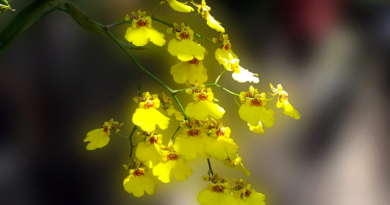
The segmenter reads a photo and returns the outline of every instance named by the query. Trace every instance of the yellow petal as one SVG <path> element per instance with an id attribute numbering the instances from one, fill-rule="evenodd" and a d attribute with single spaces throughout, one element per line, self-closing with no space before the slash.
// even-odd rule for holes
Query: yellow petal
<path id="1" fill-rule="evenodd" d="M 257 126 L 253 126 L 248 123 L 249 128 L 252 132 L 257 133 L 259 133 L 264 134 L 264 130 L 261 122 L 259 122 Z"/>
<path id="2" fill-rule="evenodd" d="M 204 139 L 209 136 L 202 132 L 199 136 L 188 136 L 188 129 L 184 129 L 183 134 L 178 135 L 175 140 L 175 143 L 174 148 L 184 159 L 188 160 L 192 160 L 196 158 L 197 154 L 198 154 L 205 158 L 209 158 L 210 156 L 205 153 L 204 150 Z"/>
<path id="3" fill-rule="evenodd" d="M 94 150 L 97 148 L 101 148 L 105 146 L 109 143 L 110 140 L 109 135 L 104 132 L 104 128 L 99 128 L 101 129 L 96 129 L 91 131 L 87 133 L 87 137 L 84 140 L 84 142 L 90 141 L 87 146 L 86 149 L 89 150 Z"/>
<path id="4" fill-rule="evenodd" d="M 253 126 L 258 126 L 259 122 L 260 122 L 267 127 L 271 127 L 272 126 L 274 121 L 273 114 L 273 110 L 266 110 L 265 107 L 261 106 L 251 106 L 247 104 L 244 104 L 240 107 L 239 112 L 240 118 L 244 120 Z"/>
<path id="5" fill-rule="evenodd" d="M 165 161 L 166 161 L 166 156 L 168 153 L 168 151 L 162 149 L 161 145 L 157 143 L 147 144 L 144 142 L 140 142 L 137 146 L 136 153 L 136 157 L 148 167 L 151 168 L 156 165 Z"/>
<path id="6" fill-rule="evenodd" d="M 175 39 L 173 39 L 169 42 L 168 46 L 168 50 L 171 55 L 176 56 L 177 56 L 179 60 L 184 61 L 189 61 L 195 58 L 199 60 L 203 60 L 206 49 L 200 45 L 191 40 L 187 39 L 179 41 Z"/>
<path id="7" fill-rule="evenodd" d="M 179 2 L 175 0 L 168 0 L 169 5 L 171 6 L 173 10 L 180 12 L 184 12 L 186 13 L 190 12 L 194 10 L 191 6 L 186 5 L 183 3 Z"/>
<path id="8" fill-rule="evenodd" d="M 260 78 L 256 77 L 258 75 L 251 72 L 246 69 L 245 69 L 240 66 L 239 69 L 240 69 L 238 74 L 234 72 L 232 74 L 233 79 L 237 81 L 238 82 L 242 83 L 247 82 L 258 83 Z"/>
<path id="9" fill-rule="evenodd" d="M 240 198 L 236 201 L 238 201 L 238 205 L 266 205 L 265 201 L 264 203 L 265 198 L 266 197 L 262 194 L 255 191 L 255 189 L 252 189 L 250 193 L 250 196 L 248 197 L 244 200 Z"/>
<path id="10" fill-rule="evenodd" d="M 177 160 L 168 160 L 167 162 L 158 164 L 158 165 L 153 168 L 153 174 L 158 177 L 158 179 L 165 183 L 169 183 L 171 180 L 173 175 L 177 180 L 181 181 L 185 181 L 186 180 L 188 176 L 192 175 L 192 169 L 186 164 L 185 160 L 181 159 Z"/>
<path id="11" fill-rule="evenodd" d="M 158 46 L 162 46 L 164 45 L 166 41 L 164 38 L 164 34 L 159 32 L 153 28 L 143 27 L 136 29 L 129 27 L 126 32 L 125 38 L 130 42 L 131 42 L 136 46 L 143 46 L 147 44 L 150 41 L 156 45 Z"/>
<path id="12" fill-rule="evenodd" d="M 237 203 L 236 199 L 234 198 L 232 194 L 228 193 L 221 192 L 221 193 L 212 192 L 210 189 L 206 188 L 199 193 L 197 198 L 198 202 L 202 205 L 236 205 Z"/>
<path id="13" fill-rule="evenodd" d="M 197 80 L 200 84 L 206 82 L 208 78 L 207 73 L 207 69 L 205 69 L 203 65 L 203 61 L 198 61 L 198 64 L 195 64 L 189 63 L 193 61 L 188 61 L 190 62 L 180 62 L 177 64 L 171 67 L 171 71 L 170 71 L 174 78 L 174 81 L 179 84 L 183 84 L 187 82 L 187 81 L 191 84 L 195 84 Z"/>
<path id="14" fill-rule="evenodd" d="M 212 28 L 219 32 L 220 32 L 224 33 L 225 31 L 225 29 L 220 25 L 221 23 L 214 19 L 214 18 L 210 13 L 207 19 L 206 18 L 207 22 L 207 25 Z"/>
<path id="15" fill-rule="evenodd" d="M 234 159 L 236 158 L 239 147 L 235 144 L 233 140 L 225 137 L 216 137 L 218 138 L 211 137 L 207 137 L 205 141 L 205 145 L 204 149 L 206 153 L 210 155 L 216 159 L 222 161 L 227 159 L 228 158 Z"/>
<path id="16" fill-rule="evenodd" d="M 209 115 L 214 118 L 217 119 L 223 118 L 222 117 L 225 112 L 225 110 L 217 104 L 207 101 L 199 101 L 197 102 L 189 103 L 186 108 L 184 112 L 188 115 L 187 116 L 195 118 L 197 120 L 205 120 L 207 119 Z"/>
<path id="17" fill-rule="evenodd" d="M 144 191 L 145 192 L 150 195 L 151 195 L 155 192 L 154 191 L 156 184 L 153 180 L 145 176 L 138 176 L 128 175 L 130 176 L 126 177 L 123 183 L 124 188 L 128 193 L 132 193 L 135 197 L 141 197 L 144 195 Z"/>
<path id="18" fill-rule="evenodd" d="M 147 109 L 141 108 L 137 108 L 135 114 L 134 112 L 132 120 L 135 125 L 139 126 L 143 130 L 149 132 L 151 132 L 155 130 L 157 125 L 163 130 L 167 129 L 169 122 L 170 119 L 166 117 L 157 110 L 153 108 Z"/>
<path id="19" fill-rule="evenodd" d="M 288 116 L 293 117 L 295 119 L 300 119 L 300 115 L 297 110 L 295 110 L 289 102 L 288 100 L 285 100 L 283 104 L 283 109 L 284 109 L 283 113 Z"/>

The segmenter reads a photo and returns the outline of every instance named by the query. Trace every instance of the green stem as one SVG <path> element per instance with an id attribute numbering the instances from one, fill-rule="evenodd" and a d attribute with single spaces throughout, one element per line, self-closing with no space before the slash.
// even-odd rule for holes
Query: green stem
<path id="1" fill-rule="evenodd" d="M 196 13 L 189 21 L 187 24 L 188 27 L 192 21 L 199 13 Z"/>
<path id="2" fill-rule="evenodd" d="M 216 80 L 215 83 L 216 84 L 219 80 L 222 75 L 226 70 L 225 68 L 219 75 Z"/>
<path id="3" fill-rule="evenodd" d="M 170 140 L 171 142 L 174 138 L 174 137 L 181 127 L 180 128 L 180 124 L 179 126 L 174 133 Z"/>
<path id="4" fill-rule="evenodd" d="M 138 87 L 137 92 L 137 93 L 140 98 L 141 94 L 141 86 L 143 74 L 145 72 L 141 71 L 141 73 Z"/>
<path id="5" fill-rule="evenodd" d="M 115 133 L 118 135 L 123 138 L 128 139 L 130 138 L 126 137 L 119 133 Z"/>
<path id="6" fill-rule="evenodd" d="M 209 158 L 206 160 L 208 161 L 209 171 L 213 177 L 213 172 Z"/>
<path id="7" fill-rule="evenodd" d="M 190 120 L 185 113 L 185 112 L 181 104 L 176 95 L 177 94 L 172 92 L 174 91 L 171 91 L 171 93 L 178 104 L 178 105 L 182 112 L 186 120 L 187 119 L 189 122 Z"/>
<path id="8" fill-rule="evenodd" d="M 112 27 L 127 23 L 131 23 L 130 24 L 132 23 L 131 19 L 130 21 L 123 20 L 123 21 L 117 23 L 106 25 L 103 27 L 106 29 L 112 28 Z"/>
<path id="9" fill-rule="evenodd" d="M 138 126 L 134 126 L 134 127 L 128 139 L 129 139 L 131 148 L 130 150 L 130 154 L 129 156 L 132 163 L 134 166 L 134 161 L 132 156 L 133 154 L 133 147 L 132 136 L 134 133 L 137 127 Z"/>
<path id="10" fill-rule="evenodd" d="M 161 0 L 159 0 L 158 4 L 156 5 L 152 13 L 152 19 L 154 17 L 156 9 L 161 5 Z"/>
<path id="11" fill-rule="evenodd" d="M 266 100 L 269 101 L 273 100 L 273 99 L 277 96 L 275 95 L 271 98 Z"/>
<path id="12" fill-rule="evenodd" d="M 154 79 L 159 83 L 171 93 L 172 93 L 173 90 L 164 83 L 159 79 L 147 70 L 144 68 L 142 66 L 127 50 L 118 40 L 110 31 L 106 30 L 107 34 L 111 37 L 113 38 L 113 39 L 121 48 L 132 60 L 140 69 Z M 104 28 L 103 26 L 102 28 Z"/>
<path id="13" fill-rule="evenodd" d="M 173 24 L 171 24 L 162 20 L 158 19 L 154 17 L 152 17 L 152 19 L 159 22 L 171 27 L 173 27 Z"/>
<path id="14" fill-rule="evenodd" d="M 239 107 L 242 105 L 237 101 L 236 96 L 233 96 L 234 100 Z"/>

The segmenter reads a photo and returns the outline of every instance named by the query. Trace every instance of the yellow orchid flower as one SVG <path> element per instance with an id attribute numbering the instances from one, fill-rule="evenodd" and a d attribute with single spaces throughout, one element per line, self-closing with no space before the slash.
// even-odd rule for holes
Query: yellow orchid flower
<path id="1" fill-rule="evenodd" d="M 196 127 L 192 128 L 187 128 L 183 130 L 182 134 L 178 135 L 175 140 L 175 142 L 174 149 L 183 156 L 184 159 L 188 160 L 192 160 L 196 158 L 197 154 L 198 154 L 205 158 L 209 158 L 210 156 L 205 153 L 204 148 L 205 142 L 204 142 L 206 138 L 208 138 L 207 134 L 204 132 L 202 128 L 199 128 Z"/>
<path id="2" fill-rule="evenodd" d="M 146 169 L 148 168 L 141 167 L 143 168 L 139 167 L 134 169 L 130 169 L 130 175 L 126 177 L 123 183 L 124 188 L 128 193 L 132 193 L 135 197 L 141 197 L 144 195 L 144 191 L 145 192 L 151 196 L 154 192 L 155 186 L 158 184 L 147 176 L 147 172 L 150 172 Z"/>
<path id="3" fill-rule="evenodd" d="M 257 83 L 259 82 L 258 75 L 247 70 L 239 65 L 240 60 L 239 60 L 237 55 L 232 51 L 230 41 L 227 34 L 223 34 L 222 33 L 221 38 L 223 40 L 223 44 L 222 48 L 218 48 L 215 53 L 215 57 L 219 63 L 219 64 L 223 65 L 226 70 L 234 72 L 232 74 L 233 79 L 241 83 L 248 82 Z"/>
<path id="4" fill-rule="evenodd" d="M 153 174 L 154 176 L 158 176 L 158 179 L 162 181 L 164 183 L 169 183 L 172 179 L 173 175 L 178 181 L 184 181 L 186 180 L 188 176 L 192 175 L 192 169 L 186 164 L 186 160 L 181 157 L 181 155 L 180 155 L 173 150 L 167 154 L 167 161 L 159 164 L 153 168 Z"/>
<path id="5" fill-rule="evenodd" d="M 139 103 L 139 109 L 138 107 L 133 115 L 133 116 L 132 120 L 134 124 L 138 126 L 143 130 L 149 132 L 151 132 L 155 130 L 157 125 L 163 130 L 167 129 L 169 122 L 170 119 L 165 116 L 156 109 L 160 107 L 160 101 L 157 95 L 156 94 L 151 96 L 148 92 L 146 92 L 140 97 L 135 97 L 134 100 L 135 102 Z"/>
<path id="6" fill-rule="evenodd" d="M 241 119 L 245 120 L 249 125 L 253 126 L 266 125 L 264 126 L 269 127 L 273 126 L 274 119 L 273 116 L 274 113 L 273 110 L 266 110 L 264 106 L 266 105 L 267 101 L 266 94 L 264 93 L 259 94 L 259 92 L 251 86 L 250 87 L 249 92 L 241 92 L 240 95 L 241 102 L 242 104 L 239 110 L 239 114 Z M 261 122 L 262 124 L 258 123 Z"/>
<path id="7" fill-rule="evenodd" d="M 112 119 L 108 122 L 104 122 L 103 128 L 97 129 L 95 129 L 87 133 L 87 137 L 84 139 L 84 143 L 89 141 L 88 145 L 86 147 L 87 150 L 94 150 L 97 148 L 101 148 L 105 146 L 109 143 L 110 139 L 109 137 L 111 128 L 115 130 L 115 132 L 119 132 L 119 127 L 123 125 L 123 124 L 124 123 L 120 124 Z"/>
<path id="8" fill-rule="evenodd" d="M 215 183 L 210 183 L 207 188 L 203 189 L 198 195 L 197 199 L 200 204 L 203 205 L 237 205 L 237 201 L 230 192 L 230 186 L 228 182 L 224 182 L 226 183 L 219 183 L 213 184 Z"/>
<path id="9" fill-rule="evenodd" d="M 171 55 L 176 56 L 177 56 L 179 60 L 184 61 L 190 61 L 194 59 L 192 58 L 195 58 L 199 60 L 203 60 L 206 50 L 205 48 L 198 44 L 193 41 L 194 31 L 192 30 L 183 23 L 182 23 L 180 28 L 177 24 L 174 24 L 174 26 L 173 30 L 174 30 L 176 34 L 176 38 L 175 38 L 171 40 L 170 41 L 168 45 L 168 51 Z"/>
<path id="10" fill-rule="evenodd" d="M 245 188 L 243 188 L 241 193 L 239 199 L 237 199 L 238 205 L 266 205 L 265 201 L 264 203 L 265 198 L 266 197 L 262 194 L 255 191 L 255 189 L 250 189 L 251 187 L 250 183 L 249 185 L 245 186 Z"/>
<path id="11" fill-rule="evenodd" d="M 190 6 L 186 5 L 187 3 L 188 2 L 183 3 L 179 2 L 176 0 L 162 0 L 162 2 L 168 5 L 170 5 L 173 10 L 180 12 L 186 12 L 184 13 L 192 12 L 194 9 Z"/>
<path id="12" fill-rule="evenodd" d="M 138 15 L 136 15 L 134 11 L 130 17 L 131 20 L 132 18 L 132 27 L 129 27 L 126 31 L 126 33 L 125 38 L 136 46 L 144 46 L 150 41 L 156 45 L 158 46 L 162 46 L 164 45 L 166 41 L 164 38 L 164 34 L 159 32 L 152 27 L 152 20 L 150 16 L 146 16 L 146 12 L 144 12 L 138 11 Z"/>
<path id="13" fill-rule="evenodd" d="M 219 32 L 224 33 L 225 31 L 225 30 L 221 25 L 221 23 L 216 20 L 215 19 L 210 13 L 211 8 L 208 6 L 206 4 L 205 0 L 202 0 L 202 3 L 200 4 L 198 4 L 192 1 L 191 3 L 198 8 L 198 13 L 200 13 L 203 18 L 207 21 L 207 25 L 211 28 L 214 29 Z"/>
<path id="14" fill-rule="evenodd" d="M 176 120 L 181 121 L 185 120 L 184 119 L 184 117 L 183 113 L 176 110 L 173 105 L 172 102 L 171 98 L 167 97 L 163 91 L 162 96 L 163 94 L 163 99 L 162 103 L 163 105 L 163 109 L 166 110 L 166 111 L 169 117 L 170 116 L 175 115 Z"/>
<path id="15" fill-rule="evenodd" d="M 167 161 L 166 157 L 169 152 L 165 150 L 162 144 L 162 135 L 158 135 L 154 134 L 154 135 L 147 137 L 146 136 L 145 142 L 140 142 L 137 146 L 137 148 L 135 154 L 138 159 L 150 168 L 152 168 L 158 164 Z"/>
<path id="16" fill-rule="evenodd" d="M 218 160 L 222 161 L 228 159 L 228 158 L 235 159 L 239 148 L 230 137 L 231 129 L 228 127 L 220 127 L 219 129 L 215 129 L 211 130 L 211 134 L 209 138 L 208 136 L 205 141 L 205 145 L 204 149 L 207 154 L 213 157 Z"/>
<path id="17" fill-rule="evenodd" d="M 242 158 L 237 155 L 233 160 L 229 158 L 228 158 L 224 160 L 223 161 L 224 165 L 234 170 L 238 170 L 237 169 L 242 171 L 247 177 L 250 177 L 250 173 L 243 165 L 241 161 L 242 161 Z"/>
<path id="18" fill-rule="evenodd" d="M 179 84 L 183 84 L 187 82 L 187 80 L 189 84 L 195 84 L 197 80 L 198 82 L 202 83 L 206 82 L 208 78 L 207 73 L 207 69 L 204 68 L 203 64 L 203 60 L 199 60 L 195 58 L 191 60 L 186 62 L 183 61 L 171 67 L 171 71 L 170 72 L 173 76 L 174 77 L 174 81 Z"/>
<path id="19" fill-rule="evenodd" d="M 288 99 L 288 94 L 285 90 L 284 92 L 282 85 L 280 84 L 277 85 L 277 89 L 276 87 L 275 89 L 271 83 L 270 85 L 272 92 L 273 90 L 274 96 L 279 95 L 278 98 L 278 100 L 276 106 L 278 108 L 283 108 L 284 111 L 283 112 L 284 114 L 291 117 L 295 119 L 300 119 L 300 115 L 302 115 L 296 110 L 295 110 L 289 102 Z"/>
<path id="20" fill-rule="evenodd" d="M 202 85 L 197 85 L 196 88 L 189 92 L 193 95 L 193 100 L 194 98 L 195 102 L 189 103 L 185 109 L 185 114 L 186 112 L 187 116 L 195 118 L 197 120 L 205 120 L 210 116 L 217 119 L 223 118 L 222 117 L 225 112 L 225 110 L 217 104 L 213 103 L 214 95 L 211 90 L 211 88 L 206 88 Z"/>

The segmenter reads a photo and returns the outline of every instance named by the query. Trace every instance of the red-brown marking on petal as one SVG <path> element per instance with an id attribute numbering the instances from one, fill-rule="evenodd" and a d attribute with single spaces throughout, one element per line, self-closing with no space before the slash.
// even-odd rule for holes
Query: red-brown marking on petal
<path id="1" fill-rule="evenodd" d="M 140 169 L 138 169 L 134 171 L 133 174 L 135 176 L 143 176 L 144 174 L 144 170 Z"/>
<path id="2" fill-rule="evenodd" d="M 172 154 L 167 155 L 167 159 L 171 161 L 174 161 L 178 159 L 178 155 L 174 153 L 170 153 Z"/>
<path id="3" fill-rule="evenodd" d="M 141 19 L 136 22 L 136 23 L 138 27 L 146 27 L 148 24 L 149 23 L 145 20 Z"/>
<path id="4" fill-rule="evenodd" d="M 209 97 L 207 94 L 203 93 L 202 93 L 197 96 L 199 100 L 204 101 L 208 100 L 208 96 Z"/>
<path id="5" fill-rule="evenodd" d="M 251 106 L 262 106 L 262 100 L 261 100 L 257 98 L 256 98 L 252 100 L 251 101 Z"/>
<path id="6" fill-rule="evenodd" d="M 221 185 L 216 185 L 212 187 L 212 192 L 220 193 L 223 192 L 223 191 L 225 187 Z"/>
<path id="7" fill-rule="evenodd" d="M 153 108 L 154 106 L 154 102 L 152 102 L 148 101 L 148 102 L 144 104 L 144 108 L 147 109 Z"/>
<path id="8" fill-rule="evenodd" d="M 179 35 L 182 40 L 187 39 L 191 38 L 190 37 L 190 34 L 186 31 L 182 32 L 181 31 L 180 35 Z"/>
<path id="9" fill-rule="evenodd" d="M 192 129 L 188 131 L 188 136 L 191 137 L 195 137 L 200 135 L 201 131 L 198 129 Z"/>
<path id="10" fill-rule="evenodd" d="M 190 64 L 194 64 L 198 65 L 199 64 L 199 60 L 195 58 L 191 59 L 193 60 L 186 62 Z"/>
<path id="11" fill-rule="evenodd" d="M 158 142 L 158 138 L 155 136 L 151 137 L 150 136 L 149 142 L 153 144 Z"/>

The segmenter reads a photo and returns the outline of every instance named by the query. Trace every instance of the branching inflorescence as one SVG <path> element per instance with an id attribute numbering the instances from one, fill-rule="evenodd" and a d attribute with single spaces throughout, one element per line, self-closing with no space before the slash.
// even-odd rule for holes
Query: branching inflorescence
<path id="1" fill-rule="evenodd" d="M 180 181 L 185 181 L 192 173 L 192 169 L 186 162 L 201 157 L 207 159 L 209 170 L 202 180 L 210 182 L 208 186 L 199 193 L 197 200 L 201 205 L 218 205 L 249 204 L 264 205 L 264 195 L 255 191 L 245 180 L 233 180 L 235 186 L 231 186 L 228 179 L 222 177 L 213 170 L 209 159 L 213 157 L 231 169 L 240 170 L 249 178 L 250 173 L 242 164 L 242 159 L 238 154 L 239 148 L 230 136 L 232 130 L 220 121 L 226 111 L 216 103 L 211 87 L 217 87 L 232 95 L 235 101 L 240 107 L 238 111 L 241 119 L 245 121 L 252 132 L 264 134 L 263 126 L 272 128 L 274 120 L 274 110 L 264 108 L 268 101 L 277 99 L 276 108 L 283 108 L 283 114 L 299 120 L 300 115 L 291 105 L 288 100 L 288 94 L 280 84 L 275 88 L 271 85 L 271 97 L 267 99 L 267 94 L 250 86 L 248 92 L 235 93 L 218 84 L 221 75 L 226 71 L 231 71 L 233 80 L 240 82 L 259 83 L 257 75 L 240 66 L 240 61 L 238 57 L 233 51 L 229 38 L 221 24 L 210 13 L 211 8 L 202 0 L 201 4 L 190 2 L 196 9 L 197 13 L 186 23 L 169 23 L 155 17 L 155 11 L 162 4 L 169 5 L 174 11 L 190 13 L 194 11 L 193 7 L 188 4 L 179 2 L 175 0 L 160 0 L 154 9 L 151 16 L 147 16 L 146 12 L 133 12 L 125 17 L 123 21 L 109 25 L 103 25 L 90 19 L 69 2 L 58 0 L 48 0 L 49 10 L 57 9 L 67 12 L 81 25 L 86 29 L 109 38 L 115 42 L 131 59 L 141 70 L 141 76 L 136 96 L 134 100 L 139 106 L 135 111 L 132 118 L 134 125 L 131 134 L 127 137 L 121 134 L 119 128 L 123 125 L 113 120 L 104 123 L 102 128 L 89 131 L 83 142 L 88 142 L 87 150 L 93 150 L 104 147 L 109 143 L 111 132 L 115 132 L 118 136 L 130 141 L 130 165 L 123 165 L 130 173 L 124 180 L 123 185 L 125 190 L 137 197 L 141 197 L 145 193 L 153 195 L 156 183 L 152 178 L 157 177 L 162 183 L 169 183 L 173 177 Z M 168 25 L 167 33 L 174 35 L 168 43 L 167 49 L 170 54 L 180 60 L 177 64 L 172 66 L 170 72 L 175 82 L 179 84 L 186 84 L 187 88 L 176 90 L 172 89 L 142 66 L 127 49 L 135 49 L 142 50 L 144 45 L 150 42 L 158 46 L 164 46 L 166 42 L 165 35 L 152 27 L 153 21 Z M 216 44 L 215 58 L 224 68 L 213 84 L 204 84 L 208 79 L 207 70 L 203 62 L 207 49 L 198 43 L 199 38 L 210 41 Z M 148 92 L 141 92 L 141 81 L 144 74 L 153 78 L 169 92 L 180 109 L 176 110 L 170 97 L 163 93 L 159 96 Z M 197 16 L 204 18 L 208 26 L 220 33 L 219 37 L 210 39 L 194 32 L 190 27 L 190 23 Z M 166 146 L 162 142 L 163 135 L 159 134 L 159 129 L 164 130 L 168 128 L 170 118 L 159 112 L 160 107 L 168 116 L 172 116 L 181 123 Z M 126 24 L 131 24 L 124 37 L 129 43 L 121 41 L 110 32 L 110 28 Z M 0 34 L 0 53 L 17 37 L 11 37 L 10 33 L 19 31 L 7 30 Z M 190 103 L 184 108 L 175 94 L 184 92 L 192 96 L 194 101 Z M 46 6 L 46 3 L 34 3 L 29 9 Z M 135 134 L 141 135 L 143 139 L 138 142 L 132 142 Z M 21 24 L 19 28 L 24 29 L 31 25 Z M 17 24 L 24 21 L 14 21 Z"/>

